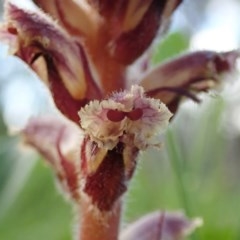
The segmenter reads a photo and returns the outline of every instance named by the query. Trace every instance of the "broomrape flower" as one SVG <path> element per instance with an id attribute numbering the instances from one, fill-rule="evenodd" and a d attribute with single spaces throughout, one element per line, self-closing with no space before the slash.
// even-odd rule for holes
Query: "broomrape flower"
<path id="1" fill-rule="evenodd" d="M 106 239 L 113 240 L 118 238 L 119 224 L 121 213 L 122 197 L 135 170 L 139 152 L 151 147 L 160 147 L 158 135 L 166 129 L 170 119 L 177 110 L 181 97 L 187 97 L 199 103 L 197 92 L 206 91 L 218 85 L 222 79 L 221 75 L 234 69 L 238 51 L 219 53 L 208 51 L 195 52 L 175 59 L 153 68 L 150 64 L 151 43 L 159 32 L 166 30 L 172 14 L 182 1 L 178 0 L 119 0 L 115 1 L 101 0 L 59 0 L 45 1 L 41 0 L 25 1 L 32 4 L 29 10 L 15 4 L 9 0 L 5 2 L 4 20 L 0 30 L 0 38 L 9 45 L 9 52 L 24 61 L 48 87 L 57 108 L 63 116 L 46 116 L 31 119 L 22 133 L 27 143 L 36 148 L 53 168 L 64 192 L 80 208 L 81 216 L 78 239 Z M 120 239 L 138 239 L 142 240 L 153 239 L 181 239 L 198 225 L 199 221 L 189 220 L 182 215 L 172 213 L 153 213 L 134 224 L 121 234 Z M 131 68 L 139 68 L 139 74 L 130 76 Z M 149 234 L 142 234 L 143 229 L 148 229 Z"/>

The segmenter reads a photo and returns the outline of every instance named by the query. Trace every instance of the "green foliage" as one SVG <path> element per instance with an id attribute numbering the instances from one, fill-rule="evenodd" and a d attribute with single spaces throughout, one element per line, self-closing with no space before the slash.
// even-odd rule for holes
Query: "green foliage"
<path id="1" fill-rule="evenodd" d="M 179 54 L 188 49 L 189 43 L 189 41 L 187 37 L 180 32 L 173 32 L 165 37 L 161 42 L 162 43 L 156 46 L 152 59 L 152 62 L 154 65 L 166 60 Z"/>
<path id="2" fill-rule="evenodd" d="M 14 201 L 10 209 L 5 213 L 4 218 L 0 219 L 0 239 L 17 240 L 33 240 L 31 239 L 39 240 L 43 239 L 60 240 L 67 240 L 71 239 L 71 215 L 68 206 L 63 202 L 62 197 L 56 191 L 53 181 L 52 175 L 49 170 L 41 162 L 36 165 L 32 171 L 24 187 Z"/>

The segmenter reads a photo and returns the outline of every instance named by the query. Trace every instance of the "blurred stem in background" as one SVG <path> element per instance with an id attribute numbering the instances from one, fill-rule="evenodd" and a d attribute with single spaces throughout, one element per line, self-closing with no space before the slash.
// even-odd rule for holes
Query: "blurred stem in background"
<path id="1" fill-rule="evenodd" d="M 170 126 L 169 128 L 166 135 L 166 142 L 167 150 L 171 164 L 172 170 L 176 179 L 176 183 L 179 196 L 181 204 L 184 208 L 185 211 L 188 216 L 193 216 L 192 209 L 190 203 L 189 194 L 187 190 L 188 188 L 187 182 L 189 181 L 187 173 L 188 173 L 187 170 L 186 161 L 183 162 L 183 159 L 181 159 L 180 151 L 178 146 L 174 138 L 174 134 L 173 130 Z"/>

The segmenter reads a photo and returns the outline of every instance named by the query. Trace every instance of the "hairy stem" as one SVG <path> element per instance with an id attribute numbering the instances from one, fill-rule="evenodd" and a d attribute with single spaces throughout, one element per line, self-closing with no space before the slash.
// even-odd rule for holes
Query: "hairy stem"
<path id="1" fill-rule="evenodd" d="M 102 212 L 100 211 L 94 206 L 92 204 L 87 198 L 82 198 L 81 201 L 81 207 L 80 212 L 81 216 L 79 230 L 79 235 L 78 240 L 98 240 L 102 239 L 107 240 L 117 240 L 118 238 L 121 214 L 121 201 L 118 201 L 114 206 L 112 210 L 113 211 L 106 212 Z"/>

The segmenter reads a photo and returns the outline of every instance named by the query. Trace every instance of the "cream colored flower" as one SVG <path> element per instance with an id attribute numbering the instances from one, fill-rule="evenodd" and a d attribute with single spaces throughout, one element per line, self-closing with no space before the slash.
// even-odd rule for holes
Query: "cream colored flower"
<path id="1" fill-rule="evenodd" d="M 108 100 L 98 101 L 96 100 L 91 102 L 83 108 L 79 112 L 81 126 L 86 134 L 90 136 L 91 140 L 96 142 L 99 147 L 103 147 L 112 150 L 120 141 L 128 145 L 132 145 L 142 150 L 149 146 L 153 146 L 155 144 L 159 144 L 152 141 L 154 136 L 164 131 L 166 128 L 172 115 L 165 105 L 157 99 L 153 99 L 145 96 L 143 88 L 134 84 L 129 91 L 125 91 L 118 93 L 114 93 Z"/>

